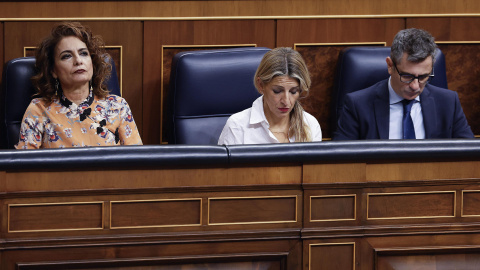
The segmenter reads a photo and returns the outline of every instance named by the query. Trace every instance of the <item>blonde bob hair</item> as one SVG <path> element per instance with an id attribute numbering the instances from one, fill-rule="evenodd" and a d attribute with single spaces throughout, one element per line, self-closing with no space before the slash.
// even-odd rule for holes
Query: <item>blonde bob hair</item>
<path id="1" fill-rule="evenodd" d="M 279 47 L 271 50 L 264 55 L 254 76 L 254 84 L 257 90 L 262 94 L 260 83 L 267 84 L 272 81 L 275 77 L 286 75 L 298 81 L 300 90 L 300 98 L 296 101 L 290 114 L 290 126 L 288 132 L 288 137 L 294 136 L 296 142 L 308 142 L 313 140 L 308 126 L 304 121 L 303 114 L 304 110 L 299 101 L 299 99 L 307 97 L 311 84 L 311 78 L 307 67 L 300 53 L 288 47 Z"/>

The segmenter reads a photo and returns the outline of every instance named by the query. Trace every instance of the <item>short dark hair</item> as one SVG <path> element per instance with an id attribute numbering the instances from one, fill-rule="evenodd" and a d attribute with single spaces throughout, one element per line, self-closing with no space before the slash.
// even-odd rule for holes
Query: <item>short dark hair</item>
<path id="1" fill-rule="evenodd" d="M 94 36 L 88 26 L 84 26 L 78 22 L 63 22 L 54 26 L 51 31 L 50 35 L 43 39 L 36 51 L 36 75 L 32 77 L 32 82 L 41 97 L 49 104 L 57 95 L 55 87 L 55 80 L 52 75 L 55 61 L 54 53 L 57 45 L 64 37 L 72 36 L 76 37 L 85 43 L 92 59 L 93 73 L 91 84 L 94 95 L 101 97 L 108 95 L 108 90 L 105 86 L 112 69 L 111 65 L 105 59 L 104 42 L 100 36 Z"/>
<path id="2" fill-rule="evenodd" d="M 431 34 L 425 30 L 413 28 L 410 28 L 399 31 L 396 35 L 393 41 L 391 48 L 391 58 L 395 63 L 399 63 L 403 55 L 403 53 L 407 53 L 408 57 L 407 60 L 416 63 L 421 62 L 427 58 L 427 57 L 432 56 L 433 63 L 435 60 L 435 54 L 437 47 Z"/>

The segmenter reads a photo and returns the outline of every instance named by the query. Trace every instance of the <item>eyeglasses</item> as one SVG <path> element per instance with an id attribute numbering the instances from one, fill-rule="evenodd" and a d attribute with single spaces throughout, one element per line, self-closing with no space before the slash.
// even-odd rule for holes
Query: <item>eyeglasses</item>
<path id="1" fill-rule="evenodd" d="M 407 73 L 400 73 L 394 61 L 393 64 L 400 77 L 400 81 L 406 84 L 410 84 L 412 82 L 416 79 L 418 79 L 418 82 L 421 84 L 425 84 L 429 82 L 434 76 L 434 70 L 432 67 L 432 71 L 430 74 L 426 74 L 418 76 L 415 76 L 411 74 Z"/>

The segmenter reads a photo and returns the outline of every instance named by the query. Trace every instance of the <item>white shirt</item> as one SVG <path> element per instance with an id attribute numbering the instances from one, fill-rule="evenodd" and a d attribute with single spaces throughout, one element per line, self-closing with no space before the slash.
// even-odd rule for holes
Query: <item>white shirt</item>
<path id="1" fill-rule="evenodd" d="M 243 111 L 234 114 L 228 119 L 226 124 L 223 129 L 218 141 L 218 145 L 247 144 L 256 144 L 279 143 L 277 139 L 269 129 L 269 124 L 265 116 L 263 108 L 263 96 L 261 96 L 253 102 L 252 107 Z M 312 141 L 322 141 L 322 134 L 320 126 L 315 117 L 305 111 L 303 114 L 304 120 L 310 129 Z M 295 138 L 293 137 L 289 138 L 289 142 L 295 142 Z"/>
<path id="2" fill-rule="evenodd" d="M 403 106 L 402 102 L 403 98 L 398 95 L 393 89 L 391 85 L 391 76 L 388 82 L 390 109 L 389 132 L 389 139 L 403 139 Z M 412 106 L 411 113 L 412 120 L 414 125 L 415 135 L 416 139 L 425 139 L 425 132 L 420 102 L 420 96 L 417 96 Z"/>

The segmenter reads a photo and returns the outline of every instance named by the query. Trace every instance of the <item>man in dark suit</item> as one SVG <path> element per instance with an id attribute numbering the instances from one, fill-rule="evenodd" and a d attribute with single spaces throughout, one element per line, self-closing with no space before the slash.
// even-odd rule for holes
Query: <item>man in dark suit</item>
<path id="1" fill-rule="evenodd" d="M 426 31 L 414 28 L 402 30 L 396 35 L 392 44 L 390 57 L 386 58 L 390 78 L 365 89 L 346 95 L 343 110 L 338 121 L 338 126 L 333 139 L 338 140 L 381 139 L 423 139 L 446 138 L 473 138 L 474 136 L 463 112 L 456 92 L 427 84 L 433 76 L 433 65 L 436 47 L 433 37 Z"/>

